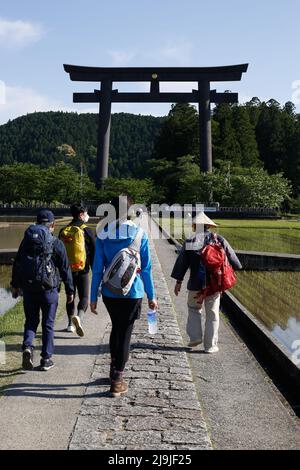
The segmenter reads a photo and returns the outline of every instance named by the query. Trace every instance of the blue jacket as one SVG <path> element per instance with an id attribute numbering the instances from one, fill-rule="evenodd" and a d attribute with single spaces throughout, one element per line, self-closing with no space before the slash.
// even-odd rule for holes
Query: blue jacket
<path id="1" fill-rule="evenodd" d="M 96 248 L 92 272 L 91 297 L 92 302 L 97 301 L 98 293 L 103 277 L 104 272 L 110 264 L 115 255 L 122 249 L 128 247 L 133 241 L 139 229 L 132 221 L 125 221 L 115 232 L 109 227 L 98 235 L 96 242 Z M 143 298 L 145 291 L 149 300 L 153 300 L 155 296 L 152 274 L 152 267 L 148 236 L 144 231 L 141 243 L 140 255 L 141 259 L 141 272 L 137 274 L 130 291 L 126 296 L 113 294 L 104 284 L 101 289 L 104 296 L 116 298 Z"/>

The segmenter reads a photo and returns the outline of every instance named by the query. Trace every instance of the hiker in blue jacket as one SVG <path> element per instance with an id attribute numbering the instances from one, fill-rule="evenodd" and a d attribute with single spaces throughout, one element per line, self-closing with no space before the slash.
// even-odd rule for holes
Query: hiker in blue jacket
<path id="1" fill-rule="evenodd" d="M 135 320 L 140 317 L 142 300 L 146 291 L 149 308 L 155 310 L 157 307 L 152 276 L 151 259 L 148 236 L 144 231 L 141 235 L 140 256 L 141 261 L 140 270 L 137 274 L 129 291 L 126 296 L 114 293 L 107 286 L 102 284 L 102 297 L 111 319 L 112 327 L 110 338 L 111 365 L 110 369 L 111 387 L 110 391 L 114 397 L 127 392 L 128 387 L 124 379 L 124 369 L 129 356 L 130 342 Z M 115 198 L 110 202 L 116 211 L 116 219 L 97 236 L 91 288 L 91 311 L 97 314 L 97 297 L 104 273 L 117 253 L 124 248 L 129 247 L 136 238 L 141 229 L 130 220 L 128 220 L 128 209 L 133 202 L 128 197 L 124 213 L 119 206 L 119 198 Z"/>
<path id="2" fill-rule="evenodd" d="M 41 210 L 37 216 L 37 223 L 27 229 L 18 251 L 13 267 L 11 284 L 13 297 L 17 298 L 23 290 L 23 299 L 25 318 L 23 348 L 23 370 L 33 370 L 33 343 L 40 320 L 40 309 L 42 313 L 42 346 L 40 366 L 43 371 L 51 369 L 54 365 L 52 358 L 54 350 L 54 325 L 58 303 L 60 280 L 64 282 L 68 302 L 73 302 L 74 292 L 73 281 L 65 247 L 62 241 L 53 236 L 55 225 L 54 214 L 48 210 Z"/>

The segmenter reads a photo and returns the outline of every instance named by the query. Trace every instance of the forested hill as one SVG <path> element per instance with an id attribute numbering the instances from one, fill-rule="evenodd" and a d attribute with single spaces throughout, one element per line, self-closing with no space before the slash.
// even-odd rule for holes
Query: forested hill
<path id="1" fill-rule="evenodd" d="M 213 111 L 212 127 L 213 157 L 214 168 L 231 173 L 239 168 L 264 167 L 271 175 L 280 172 L 292 183 L 294 196 L 300 195 L 300 118 L 293 103 L 289 102 L 282 106 L 274 98 L 264 103 L 255 97 L 244 105 L 233 105 L 223 104 L 215 107 Z M 157 184 L 166 183 L 166 176 L 170 176 L 170 164 L 179 169 L 182 157 L 193 156 L 196 164 L 199 165 L 199 125 L 197 109 L 187 104 L 173 104 L 167 117 L 155 117 L 121 113 L 112 115 L 111 137 L 109 171 L 111 177 L 155 178 L 155 170 Z M 83 114 L 60 112 L 31 113 L 0 126 L 0 165 L 18 162 L 26 162 L 47 167 L 62 161 L 69 164 L 79 171 L 81 161 L 84 166 L 84 172 L 94 180 L 96 157 L 98 118 L 97 114 Z M 166 170 L 166 175 L 159 173 L 162 169 Z M 174 182 L 169 181 L 168 186 L 174 186 Z"/>
<path id="2" fill-rule="evenodd" d="M 0 164 L 11 164 L 15 162 L 27 162 L 37 164 L 46 167 L 62 160 L 79 169 L 81 160 L 85 162 L 88 172 L 92 177 L 95 167 L 97 138 L 98 116 L 92 113 L 84 114 L 61 112 L 39 112 L 23 116 L 0 126 Z M 143 176 L 144 161 L 152 157 L 154 146 L 164 118 L 120 113 L 112 115 L 110 154 L 111 160 L 109 170 L 112 177 Z"/>

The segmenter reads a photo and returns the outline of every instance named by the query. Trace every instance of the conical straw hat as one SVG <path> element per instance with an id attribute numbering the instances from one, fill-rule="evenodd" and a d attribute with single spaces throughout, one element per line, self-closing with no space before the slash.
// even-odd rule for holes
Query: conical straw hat
<path id="1" fill-rule="evenodd" d="M 197 225 L 206 225 L 216 227 L 218 226 L 203 212 L 199 212 L 193 219 L 193 223 Z"/>

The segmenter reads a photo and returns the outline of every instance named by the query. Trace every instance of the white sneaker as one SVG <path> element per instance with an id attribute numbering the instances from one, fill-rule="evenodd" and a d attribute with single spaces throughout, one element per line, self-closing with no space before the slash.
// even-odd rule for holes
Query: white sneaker
<path id="1" fill-rule="evenodd" d="M 217 353 L 219 350 L 218 346 L 214 346 L 208 349 L 205 349 L 205 352 L 210 354 L 213 353 Z"/>
<path id="2" fill-rule="evenodd" d="M 68 325 L 67 329 L 66 330 L 67 332 L 74 333 L 75 331 L 75 327 L 72 325 Z"/>

